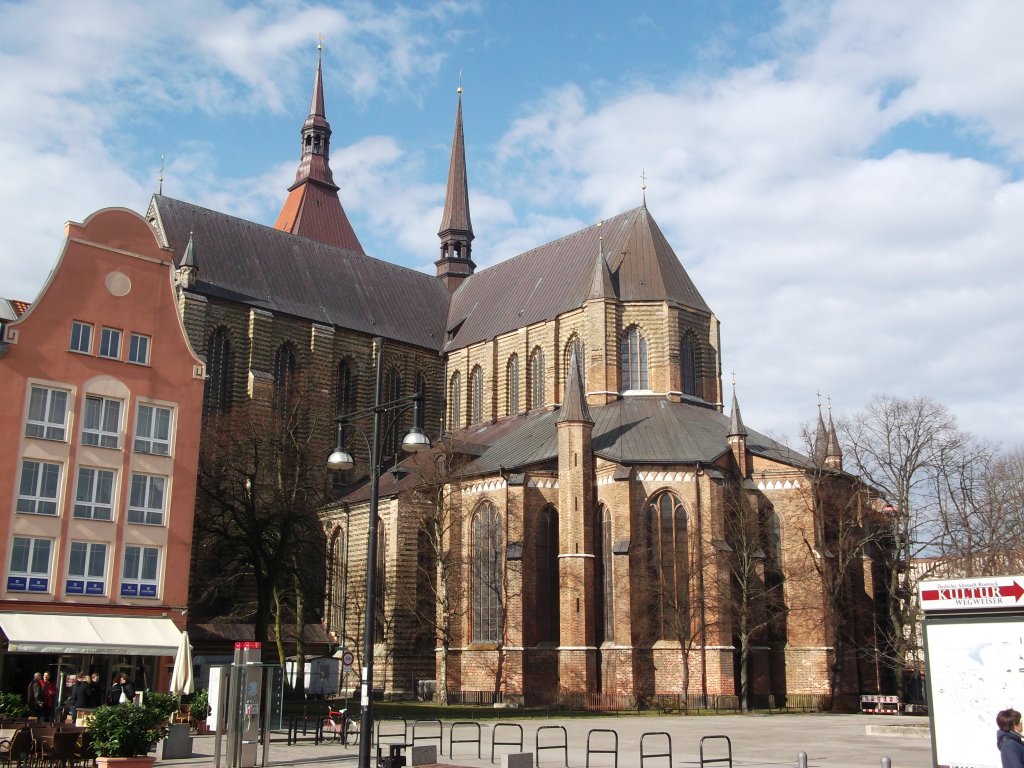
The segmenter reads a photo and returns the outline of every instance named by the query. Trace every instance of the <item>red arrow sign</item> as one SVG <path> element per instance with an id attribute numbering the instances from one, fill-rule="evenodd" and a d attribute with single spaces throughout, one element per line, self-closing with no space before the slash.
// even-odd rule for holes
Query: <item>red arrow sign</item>
<path id="1" fill-rule="evenodd" d="M 999 585 L 991 584 L 983 586 L 964 585 L 960 586 L 952 586 L 936 589 L 921 589 L 921 602 L 957 600 L 971 600 L 1001 598 L 1012 598 L 1015 603 L 1019 602 L 1024 593 L 1024 588 L 1015 580 L 1007 585 Z"/>

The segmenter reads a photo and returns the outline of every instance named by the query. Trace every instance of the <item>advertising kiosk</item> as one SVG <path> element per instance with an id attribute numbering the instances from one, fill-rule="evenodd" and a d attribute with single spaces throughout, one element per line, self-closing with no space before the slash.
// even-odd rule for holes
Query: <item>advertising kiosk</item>
<path id="1" fill-rule="evenodd" d="M 923 580 L 919 586 L 920 603 L 924 613 L 923 629 L 930 724 L 934 765 L 961 768 L 1001 768 L 1001 759 L 996 744 L 996 713 L 1007 708 L 1024 710 L 1024 575 L 961 579 Z"/>

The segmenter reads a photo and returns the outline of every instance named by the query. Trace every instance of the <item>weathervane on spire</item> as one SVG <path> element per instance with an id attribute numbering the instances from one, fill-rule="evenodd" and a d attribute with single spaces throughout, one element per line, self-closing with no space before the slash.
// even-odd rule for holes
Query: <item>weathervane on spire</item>
<path id="1" fill-rule="evenodd" d="M 462 68 L 460 68 L 458 77 L 458 81 L 457 94 L 461 95 L 463 91 L 462 86 L 462 79 L 463 73 Z"/>
<path id="2" fill-rule="evenodd" d="M 323 45 L 322 45 L 324 38 L 324 37 L 323 33 L 319 33 L 318 36 L 318 42 L 317 49 L 318 51 L 322 51 Z"/>
<path id="3" fill-rule="evenodd" d="M 646 191 L 647 187 L 646 182 L 647 176 L 644 168 L 642 170 L 640 177 L 642 181 L 642 186 L 641 186 L 643 198 L 643 207 L 646 208 Z"/>
<path id="4" fill-rule="evenodd" d="M 158 178 L 158 195 L 162 195 L 162 186 L 164 178 L 164 154 L 161 154 L 161 163 L 160 170 Z"/>

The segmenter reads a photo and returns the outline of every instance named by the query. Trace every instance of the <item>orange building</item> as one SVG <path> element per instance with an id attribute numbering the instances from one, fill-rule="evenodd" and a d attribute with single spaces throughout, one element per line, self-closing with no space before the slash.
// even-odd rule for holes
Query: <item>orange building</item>
<path id="1" fill-rule="evenodd" d="M 23 690 L 34 672 L 98 672 L 106 685 L 114 672 L 125 672 L 138 688 L 165 688 L 172 657 L 185 622 L 205 366 L 190 347 L 177 312 L 171 251 L 160 246 L 153 228 L 140 215 L 124 209 L 103 209 L 81 224 L 68 223 L 64 251 L 37 299 L 21 317 L 6 323 L 0 343 L 0 527 L 0 590 L 0 623 L 6 642 L 0 654 L 0 682 L 6 690 Z"/>

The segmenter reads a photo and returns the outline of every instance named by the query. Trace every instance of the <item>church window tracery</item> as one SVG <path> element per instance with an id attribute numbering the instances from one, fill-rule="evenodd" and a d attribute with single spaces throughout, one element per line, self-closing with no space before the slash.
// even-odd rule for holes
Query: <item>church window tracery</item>
<path id="1" fill-rule="evenodd" d="M 507 369 L 507 400 L 506 415 L 512 416 L 519 413 L 519 363 L 517 354 L 512 354 L 508 360 Z"/>
<path id="2" fill-rule="evenodd" d="M 535 616 L 537 620 L 537 642 L 558 642 L 559 638 L 558 537 L 558 518 L 557 511 L 549 505 L 540 512 L 537 534 L 537 595 Z"/>
<path id="3" fill-rule="evenodd" d="M 275 355 L 274 368 L 274 403 L 279 412 L 283 412 L 287 409 L 294 394 L 295 383 L 295 374 L 297 365 L 295 352 L 290 343 L 280 345 Z"/>
<path id="4" fill-rule="evenodd" d="M 207 369 L 207 378 L 205 382 L 204 403 L 204 420 L 208 420 L 212 414 L 226 412 L 231 406 L 231 385 L 232 347 L 229 334 L 224 327 L 218 327 L 210 337 L 207 347 L 206 365 Z"/>
<path id="5" fill-rule="evenodd" d="M 461 418 L 461 374 L 457 370 L 451 377 L 449 389 L 450 419 L 451 429 L 460 429 L 462 425 Z"/>
<path id="6" fill-rule="evenodd" d="M 470 380 L 470 410 L 471 414 L 470 423 L 477 424 L 483 421 L 483 400 L 484 396 L 483 387 L 483 375 L 482 370 L 479 366 L 475 366 L 471 373 Z"/>
<path id="7" fill-rule="evenodd" d="M 689 612 L 688 575 L 686 510 L 680 499 L 671 491 L 661 491 L 652 498 L 646 508 L 646 530 L 648 550 L 648 567 L 651 584 L 653 633 L 656 639 L 678 639 L 681 633 L 688 633 L 690 619 Z"/>
<path id="8" fill-rule="evenodd" d="M 683 393 L 689 395 L 698 395 L 697 374 L 697 361 L 695 345 L 691 335 L 687 333 L 682 336 L 680 353 L 682 388 Z"/>
<path id="9" fill-rule="evenodd" d="M 528 396 L 528 408 L 531 409 L 544 406 L 544 355 L 541 347 L 536 347 L 531 355 L 529 363 L 529 376 L 527 398 Z"/>
<path id="10" fill-rule="evenodd" d="M 637 326 L 633 325 L 628 328 L 623 337 L 621 344 L 620 356 L 622 387 L 622 391 L 649 390 L 648 369 L 648 346 L 646 338 Z"/>
<path id="11" fill-rule="evenodd" d="M 500 642 L 503 619 L 501 568 L 502 564 L 502 536 L 498 512 L 490 501 L 483 501 L 477 509 L 472 519 L 472 566 L 471 579 L 472 601 L 472 642 Z"/>

